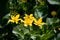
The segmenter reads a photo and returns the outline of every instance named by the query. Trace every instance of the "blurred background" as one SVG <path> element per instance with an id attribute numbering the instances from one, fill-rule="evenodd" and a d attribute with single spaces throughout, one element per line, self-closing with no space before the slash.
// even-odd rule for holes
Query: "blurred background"
<path id="1" fill-rule="evenodd" d="M 9 39 L 14 40 L 60 40 L 60 0 L 1 0 L 0 3 L 0 40 L 11 40 Z M 36 29 L 36 25 L 33 24 L 33 31 L 29 32 L 31 31 L 28 32 L 29 29 L 22 27 L 23 25 L 23 23 L 19 24 L 12 23 L 14 24 L 8 23 L 7 25 L 8 20 L 10 19 L 10 15 L 15 15 L 16 13 L 16 12 L 20 14 L 22 19 L 23 16 L 24 18 L 24 14 L 28 14 L 28 15 L 32 13 L 35 18 L 37 19 L 41 17 L 42 17 L 44 22 L 46 22 L 46 26 L 45 24 L 44 27 L 42 30 L 37 27 Z M 21 31 L 18 30 L 21 29 Z M 40 32 L 40 30 L 41 30 L 41 31 Z M 35 33 L 36 32 L 38 33 Z M 39 35 L 41 36 L 38 36 Z"/>

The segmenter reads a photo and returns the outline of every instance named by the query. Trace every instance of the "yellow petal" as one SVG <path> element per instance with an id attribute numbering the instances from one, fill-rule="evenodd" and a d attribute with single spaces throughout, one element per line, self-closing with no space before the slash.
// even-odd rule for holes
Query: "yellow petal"
<path id="1" fill-rule="evenodd" d="M 14 19 L 14 17 L 15 16 L 11 15 L 11 19 Z"/>
<path id="2" fill-rule="evenodd" d="M 34 14 L 30 14 L 30 17 L 34 16 L 32 15 Z"/>
<path id="3" fill-rule="evenodd" d="M 41 25 L 47 24 L 43 22 L 42 21 Z"/>
<path id="4" fill-rule="evenodd" d="M 36 18 L 33 18 L 33 20 L 36 24 L 37 21 Z"/>
<path id="5" fill-rule="evenodd" d="M 21 18 L 21 22 L 25 22 L 22 20 Z"/>
<path id="6" fill-rule="evenodd" d="M 24 26 L 28 27 L 27 26 L 29 25 L 24 24 Z"/>
<path id="7" fill-rule="evenodd" d="M 42 22 L 42 18 L 39 18 L 38 21 L 39 22 L 41 23 Z"/>
<path id="8" fill-rule="evenodd" d="M 9 20 L 8 23 L 10 22 L 14 23 L 14 21 L 13 20 Z"/>
<path id="9" fill-rule="evenodd" d="M 42 29 L 42 25 L 40 25 L 40 29 Z"/>
<path id="10" fill-rule="evenodd" d="M 28 16 L 26 13 L 25 16 Z"/>
<path id="11" fill-rule="evenodd" d="M 23 20 L 21 18 L 17 20 Z"/>
<path id="12" fill-rule="evenodd" d="M 20 14 L 18 14 L 17 13 L 16 18 L 19 18 L 20 16 Z"/>
<path id="13" fill-rule="evenodd" d="M 23 16 L 24 19 L 27 19 L 29 17 L 26 13 L 24 18 Z"/>
<path id="14" fill-rule="evenodd" d="M 18 24 L 18 22 L 15 23 Z"/>
<path id="15" fill-rule="evenodd" d="M 29 26 L 32 26 L 32 24 L 29 24 Z"/>

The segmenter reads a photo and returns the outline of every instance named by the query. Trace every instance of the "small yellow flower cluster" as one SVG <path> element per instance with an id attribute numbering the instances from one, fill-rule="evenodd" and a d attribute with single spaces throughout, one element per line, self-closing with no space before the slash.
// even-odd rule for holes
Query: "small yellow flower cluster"
<path id="1" fill-rule="evenodd" d="M 33 21 L 35 25 L 40 26 L 45 24 L 46 23 L 42 22 L 42 18 L 39 18 L 37 21 L 36 18 L 32 15 L 34 14 L 27 15 L 26 13 L 24 17 L 23 16 L 23 21 L 20 17 L 19 19 L 20 15 L 18 14 L 14 16 L 11 15 L 11 19 L 9 19 L 8 24 L 10 22 L 18 24 L 18 21 L 22 21 L 24 24 L 24 26 L 32 26 Z"/>

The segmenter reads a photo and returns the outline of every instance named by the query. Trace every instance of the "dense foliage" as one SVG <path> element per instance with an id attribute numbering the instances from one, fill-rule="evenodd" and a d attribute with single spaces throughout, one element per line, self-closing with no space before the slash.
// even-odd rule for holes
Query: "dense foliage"
<path id="1" fill-rule="evenodd" d="M 1 0 L 0 3 L 0 40 L 59 40 L 60 38 L 60 0 L 50 0 L 52 1 L 46 0 Z"/>

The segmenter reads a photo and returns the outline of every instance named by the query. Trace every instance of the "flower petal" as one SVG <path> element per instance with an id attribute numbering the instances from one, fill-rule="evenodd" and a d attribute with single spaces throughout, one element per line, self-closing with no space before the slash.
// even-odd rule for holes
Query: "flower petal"
<path id="1" fill-rule="evenodd" d="M 14 19 L 14 17 L 15 16 L 11 15 L 11 19 Z"/>
<path id="2" fill-rule="evenodd" d="M 10 19 L 8 22 L 9 23 L 10 22 L 14 23 L 14 21 Z"/>
<path id="3" fill-rule="evenodd" d="M 26 13 L 25 16 L 28 16 Z"/>
<path id="4" fill-rule="evenodd" d="M 34 16 L 32 15 L 34 14 L 30 14 L 30 17 Z"/>
<path id="5" fill-rule="evenodd" d="M 41 25 L 47 24 L 43 22 L 42 21 Z"/>
<path id="6" fill-rule="evenodd" d="M 38 21 L 39 22 L 41 23 L 42 22 L 42 18 L 39 18 Z"/>
<path id="7" fill-rule="evenodd" d="M 29 26 L 32 26 L 32 24 L 29 24 Z"/>
<path id="8" fill-rule="evenodd" d="M 18 22 L 15 23 L 18 24 Z"/>
<path id="9" fill-rule="evenodd" d="M 20 16 L 20 14 L 18 14 L 17 13 L 16 18 L 19 18 Z"/>
<path id="10" fill-rule="evenodd" d="M 24 26 L 29 26 L 25 24 L 24 24 Z"/>

